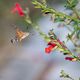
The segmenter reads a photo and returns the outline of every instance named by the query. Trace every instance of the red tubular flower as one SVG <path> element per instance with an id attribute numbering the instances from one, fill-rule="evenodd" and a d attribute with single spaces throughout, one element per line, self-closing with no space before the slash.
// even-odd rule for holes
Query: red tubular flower
<path id="1" fill-rule="evenodd" d="M 56 44 L 49 42 L 48 45 L 52 45 L 54 48 L 56 45 Z"/>
<path id="2" fill-rule="evenodd" d="M 70 57 L 66 57 L 65 60 L 74 61 L 76 61 L 78 59 Z"/>
<path id="3" fill-rule="evenodd" d="M 46 49 L 45 47 L 45 52 L 48 53 L 49 53 L 54 49 L 52 48 L 56 47 L 56 44 L 52 43 L 49 42 L 48 45 L 49 45 Z"/>
<path id="4" fill-rule="evenodd" d="M 50 53 L 52 51 L 53 47 L 51 44 L 50 47 L 49 45 L 46 49 L 45 47 L 45 52 L 48 53 Z"/>
<path id="5" fill-rule="evenodd" d="M 23 10 L 18 2 L 17 4 L 16 2 L 15 7 L 12 7 L 14 8 L 10 11 L 13 13 L 15 13 L 17 11 L 20 16 L 24 16 L 24 14 Z"/>

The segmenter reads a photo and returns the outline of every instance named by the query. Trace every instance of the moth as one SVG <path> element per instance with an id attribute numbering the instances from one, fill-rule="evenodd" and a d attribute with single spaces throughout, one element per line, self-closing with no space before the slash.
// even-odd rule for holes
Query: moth
<path id="1" fill-rule="evenodd" d="M 29 36 L 29 32 L 24 32 L 18 28 L 16 28 L 16 31 L 14 39 L 11 39 L 11 43 L 18 42 L 20 42 L 24 39 Z"/>

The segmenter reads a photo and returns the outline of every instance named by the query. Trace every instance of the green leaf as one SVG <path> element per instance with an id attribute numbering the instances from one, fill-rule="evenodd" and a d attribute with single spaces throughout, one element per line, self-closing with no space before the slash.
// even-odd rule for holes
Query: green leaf
<path id="1" fill-rule="evenodd" d="M 37 1 L 32 1 L 32 4 L 34 4 L 35 8 L 41 8 L 42 5 L 40 5 L 42 4 Z"/>
<path id="2" fill-rule="evenodd" d="M 65 73 L 64 70 L 61 70 L 61 74 L 60 77 L 67 78 L 69 78 L 69 74 Z"/>
<path id="3" fill-rule="evenodd" d="M 63 22 L 64 20 L 64 18 L 60 16 L 56 16 L 54 20 L 54 22 Z"/>
<path id="4" fill-rule="evenodd" d="M 75 8 L 78 3 L 78 0 L 66 0 L 66 2 L 65 6 L 67 9 L 71 9 Z"/>
<path id="5" fill-rule="evenodd" d="M 78 31 L 77 32 L 77 38 L 80 39 L 80 30 Z"/>
<path id="6" fill-rule="evenodd" d="M 43 9 L 46 8 L 46 5 L 43 4 L 35 0 L 36 1 L 32 1 L 32 4 L 34 4 L 35 8 L 39 8 Z"/>
<path id="7" fill-rule="evenodd" d="M 43 37 L 46 42 L 50 42 L 51 41 L 49 37 L 45 34 L 43 32 L 39 32 L 39 34 Z"/>
<path id="8" fill-rule="evenodd" d="M 30 16 L 26 16 L 26 17 L 25 21 L 29 24 L 33 23 L 32 22 L 30 18 L 28 17 Z"/>

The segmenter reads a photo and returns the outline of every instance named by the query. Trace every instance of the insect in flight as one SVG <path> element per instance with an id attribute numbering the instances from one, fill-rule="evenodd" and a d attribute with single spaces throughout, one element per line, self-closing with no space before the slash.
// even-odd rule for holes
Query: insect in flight
<path id="1" fill-rule="evenodd" d="M 18 42 L 20 42 L 24 39 L 29 36 L 29 32 L 24 32 L 18 28 L 16 26 L 16 31 L 14 39 L 11 39 L 11 43 Z"/>

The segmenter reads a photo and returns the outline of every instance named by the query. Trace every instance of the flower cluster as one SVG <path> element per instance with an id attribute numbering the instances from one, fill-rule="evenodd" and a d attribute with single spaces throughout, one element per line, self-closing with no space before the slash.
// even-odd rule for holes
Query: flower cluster
<path id="1" fill-rule="evenodd" d="M 61 46 L 62 42 L 58 39 L 57 38 L 53 32 L 53 29 L 51 30 L 50 31 L 48 34 L 51 41 L 49 43 L 48 41 L 48 46 L 49 47 L 45 48 L 45 52 L 48 53 L 52 52 L 54 50 L 58 47 L 57 43 L 59 43 Z"/>
<path id="2" fill-rule="evenodd" d="M 64 55 L 69 55 L 73 57 L 65 57 L 65 60 L 72 61 L 73 61 L 73 62 L 78 60 L 77 57 L 72 56 L 72 52 L 71 54 L 70 50 L 68 50 L 66 46 L 65 47 L 64 43 L 59 40 L 56 36 L 53 31 L 53 30 L 54 29 L 50 30 L 48 34 L 49 34 L 50 41 L 48 42 L 48 46 L 49 47 L 45 48 L 45 53 L 49 54 L 54 50 L 56 49 L 61 50 L 59 51 L 64 53 Z"/>

